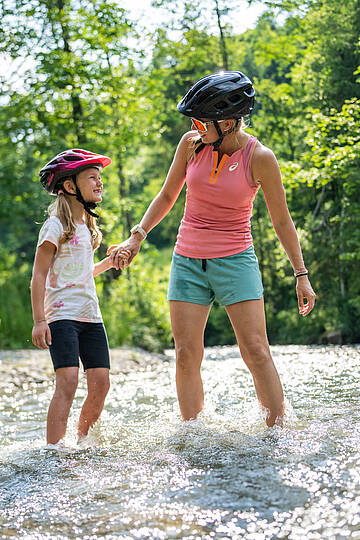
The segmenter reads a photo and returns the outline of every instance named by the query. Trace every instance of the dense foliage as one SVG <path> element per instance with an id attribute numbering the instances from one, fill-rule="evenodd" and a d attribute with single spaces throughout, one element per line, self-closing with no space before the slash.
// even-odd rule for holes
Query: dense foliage
<path id="1" fill-rule="evenodd" d="M 344 342 L 360 341 L 360 175 L 360 141 L 359 62 L 360 8 L 359 0 L 294 0 L 261 2 L 267 8 L 254 28 L 238 34 L 236 21 L 243 15 L 233 0 L 156 1 L 153 6 L 169 15 L 151 34 L 144 31 L 140 21 L 131 21 L 118 0 L 4 0 L 1 4 L 0 51 L 12 74 L 1 78 L 0 154 L 2 166 L 0 170 L 0 348 L 29 346 L 32 326 L 29 285 L 37 234 L 50 200 L 38 183 L 38 170 L 51 156 L 67 147 L 82 147 L 110 155 L 114 162 L 104 173 L 106 190 L 100 218 L 105 240 L 98 254 L 103 257 L 107 246 L 126 238 L 130 226 L 138 221 L 163 182 L 179 138 L 189 128 L 188 121 L 176 112 L 176 103 L 192 82 L 204 74 L 224 68 L 241 69 L 254 80 L 257 92 L 257 104 L 248 130 L 275 151 L 282 169 L 289 207 L 301 240 L 305 258 L 318 299 L 316 310 L 305 320 L 297 314 L 294 280 L 289 262 L 274 233 L 262 194 L 257 197 L 252 218 L 254 241 L 264 280 L 269 338 L 272 343 L 319 343 L 334 331 Z M 112 346 L 127 343 L 158 351 L 172 343 L 166 301 L 166 285 L 172 247 L 183 210 L 184 192 L 171 212 L 154 231 L 128 273 L 108 272 L 97 279 L 101 305 Z M 234 337 L 224 310 L 215 304 L 206 331 L 206 344 L 233 343 Z"/>

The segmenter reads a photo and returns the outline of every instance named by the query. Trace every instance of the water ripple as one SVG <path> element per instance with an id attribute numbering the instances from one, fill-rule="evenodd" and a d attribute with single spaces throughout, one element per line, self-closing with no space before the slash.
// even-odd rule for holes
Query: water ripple
<path id="1" fill-rule="evenodd" d="M 321 540 L 360 539 L 360 436 L 359 347 L 332 347 L 274 346 L 272 352 L 283 382 L 287 398 L 287 415 L 284 427 L 267 428 L 256 401 L 250 377 L 235 347 L 219 347 L 206 350 L 203 375 L 206 392 L 206 408 L 197 420 L 184 423 L 180 420 L 175 392 L 173 351 L 168 351 L 165 357 L 148 357 L 141 351 L 134 353 L 135 362 L 113 369 L 112 386 L 102 418 L 79 447 L 76 441 L 76 422 L 86 389 L 82 378 L 69 423 L 68 435 L 62 445 L 44 446 L 44 433 L 47 408 L 53 390 L 47 356 L 34 353 L 0 353 L 3 375 L 0 411 L 0 515 L 1 538 L 62 539 L 133 538 L 170 539 Z"/>

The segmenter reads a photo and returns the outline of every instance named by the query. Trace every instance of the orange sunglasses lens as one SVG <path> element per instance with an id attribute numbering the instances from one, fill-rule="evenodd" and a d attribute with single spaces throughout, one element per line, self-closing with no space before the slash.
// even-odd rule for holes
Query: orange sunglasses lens
<path id="1" fill-rule="evenodd" d="M 205 124 L 199 120 L 195 119 L 196 118 L 191 118 L 192 124 L 197 130 L 205 132 L 206 130 L 207 132 L 207 128 Z"/>

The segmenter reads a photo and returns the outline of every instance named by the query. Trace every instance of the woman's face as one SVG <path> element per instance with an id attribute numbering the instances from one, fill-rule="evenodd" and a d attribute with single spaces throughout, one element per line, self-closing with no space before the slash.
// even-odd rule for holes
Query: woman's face
<path id="1" fill-rule="evenodd" d="M 219 135 L 214 124 L 208 120 L 201 118 L 199 119 L 203 122 L 206 123 L 207 131 L 202 131 L 198 129 L 193 125 L 193 129 L 197 129 L 196 130 L 201 138 L 202 142 L 206 144 L 210 144 L 216 141 L 219 137 Z M 228 130 L 232 127 L 233 120 L 228 119 L 226 120 L 219 120 L 218 123 L 220 128 L 222 132 L 226 132 Z"/>

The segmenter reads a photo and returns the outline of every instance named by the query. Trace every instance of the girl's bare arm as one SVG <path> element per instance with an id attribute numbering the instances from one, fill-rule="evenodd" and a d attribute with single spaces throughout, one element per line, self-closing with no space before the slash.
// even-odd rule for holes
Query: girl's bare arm
<path id="1" fill-rule="evenodd" d="M 49 348 L 47 344 L 51 344 L 51 333 L 45 319 L 44 308 L 45 288 L 46 278 L 52 261 L 55 254 L 56 248 L 51 242 L 45 241 L 42 245 L 37 248 L 35 256 L 31 285 L 31 298 L 34 324 L 32 334 L 32 340 L 34 345 L 40 348 L 45 349 Z"/>
<path id="2" fill-rule="evenodd" d="M 114 267 L 114 265 L 110 256 L 109 256 L 96 263 L 94 266 L 93 275 L 94 277 Z M 131 254 L 129 250 L 124 250 L 123 248 L 123 250 L 119 252 L 119 255 L 121 259 L 122 257 L 122 262 L 121 269 L 128 265 L 127 264 L 129 258 Z"/>

